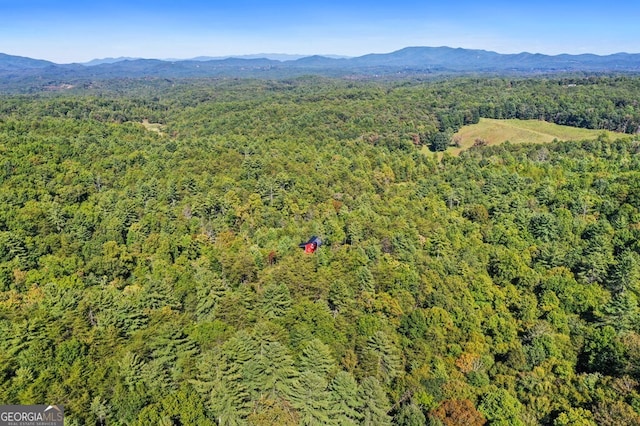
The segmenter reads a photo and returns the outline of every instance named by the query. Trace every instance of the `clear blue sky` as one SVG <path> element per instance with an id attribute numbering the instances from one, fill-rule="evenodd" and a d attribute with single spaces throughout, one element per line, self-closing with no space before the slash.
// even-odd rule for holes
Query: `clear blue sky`
<path id="1" fill-rule="evenodd" d="M 108 57 L 183 58 L 265 53 L 362 55 L 368 53 L 385 53 L 409 46 L 447 46 L 490 50 L 505 53 L 529 52 L 550 54 L 569 53 L 573 54 L 586 53 L 606 54 L 619 52 L 640 53 L 640 1 L 513 0 L 509 1 L 473 0 L 422 1 L 330 0 L 319 1 L 187 0 L 81 0 L 0 0 L 0 52 L 49 60 L 59 63 L 79 62 Z"/>

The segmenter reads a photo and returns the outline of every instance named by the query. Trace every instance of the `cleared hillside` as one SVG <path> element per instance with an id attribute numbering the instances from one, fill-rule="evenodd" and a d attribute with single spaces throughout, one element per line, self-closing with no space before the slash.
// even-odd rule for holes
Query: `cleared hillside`
<path id="1" fill-rule="evenodd" d="M 508 141 L 515 144 L 526 143 L 548 143 L 555 140 L 572 141 L 594 139 L 604 134 L 613 138 L 620 135 L 610 131 L 584 129 L 560 125 L 538 120 L 530 120 L 508 119 L 504 120 L 496 119 L 481 118 L 479 123 L 462 127 L 454 136 L 454 139 L 459 141 L 459 147 L 450 148 L 450 152 L 456 154 L 473 146 L 476 140 L 481 139 L 487 142 L 487 145 L 495 145 Z"/>

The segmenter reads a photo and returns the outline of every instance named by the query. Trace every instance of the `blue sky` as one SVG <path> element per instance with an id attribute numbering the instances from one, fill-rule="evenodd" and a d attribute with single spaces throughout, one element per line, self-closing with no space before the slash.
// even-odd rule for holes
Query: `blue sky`
<path id="1" fill-rule="evenodd" d="M 184 58 L 265 53 L 363 55 L 369 53 L 386 53 L 409 46 L 447 46 L 490 50 L 505 53 L 529 52 L 551 54 L 568 53 L 575 54 L 586 53 L 607 54 L 619 52 L 640 53 L 640 1 L 577 1 L 571 0 L 487 1 L 406 1 L 302 1 L 281 0 L 268 2 L 249 0 L 220 1 L 162 0 L 57 1 L 53 0 L 0 0 L 0 52 L 49 60 L 59 63 L 82 62 L 104 57 Z"/>

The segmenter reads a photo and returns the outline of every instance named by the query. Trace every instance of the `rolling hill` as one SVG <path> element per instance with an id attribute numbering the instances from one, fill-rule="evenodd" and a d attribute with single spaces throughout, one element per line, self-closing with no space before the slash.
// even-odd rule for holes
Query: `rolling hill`
<path id="1" fill-rule="evenodd" d="M 480 118 L 479 123 L 465 126 L 458 131 L 454 136 L 459 142 L 460 147 L 450 148 L 450 152 L 457 154 L 473 146 L 476 140 L 481 139 L 485 141 L 487 145 L 496 145 L 508 141 L 515 144 L 524 143 L 549 143 L 555 140 L 566 141 L 574 141 L 595 139 L 602 135 L 612 139 L 620 135 L 610 131 L 585 129 L 561 125 L 538 120 L 498 119 Z"/>
<path id="2" fill-rule="evenodd" d="M 87 64 L 56 64 L 51 62 L 15 56 L 0 54 L 0 90 L 19 87 L 37 87 L 43 84 L 43 80 L 68 83 L 115 78 L 142 78 L 149 77 L 170 78 L 213 77 L 286 78 L 310 74 L 337 77 L 354 76 L 364 78 L 380 77 L 425 76 L 457 74 L 505 74 L 528 75 L 569 72 L 616 72 L 633 73 L 640 72 L 640 54 L 621 53 L 603 56 L 589 54 L 581 55 L 548 55 L 527 53 L 511 54 L 501 54 L 491 51 L 444 47 L 408 47 L 394 52 L 381 54 L 369 54 L 352 58 L 340 58 L 315 55 L 287 61 L 250 56 L 205 60 L 201 58 L 185 60 L 132 59 L 115 61 L 91 62 Z"/>

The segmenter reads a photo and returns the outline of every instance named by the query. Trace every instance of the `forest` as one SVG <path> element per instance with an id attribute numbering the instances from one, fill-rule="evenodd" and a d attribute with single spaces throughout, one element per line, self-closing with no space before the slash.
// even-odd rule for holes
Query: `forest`
<path id="1" fill-rule="evenodd" d="M 122 79 L 60 91 L 0 95 L 0 402 L 4 404 L 61 404 L 67 425 L 624 425 L 640 425 L 640 76 L 574 75 L 536 78 L 467 77 L 420 80 L 359 81 L 308 76 L 282 80 L 224 79 Z M 473 147 L 456 156 L 446 152 L 455 131 L 482 118 L 538 119 L 565 125 L 619 132 L 616 139 L 604 134 L 593 140 Z M 315 234 L 324 244 L 312 255 L 297 247 Z"/>

